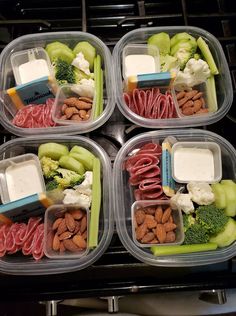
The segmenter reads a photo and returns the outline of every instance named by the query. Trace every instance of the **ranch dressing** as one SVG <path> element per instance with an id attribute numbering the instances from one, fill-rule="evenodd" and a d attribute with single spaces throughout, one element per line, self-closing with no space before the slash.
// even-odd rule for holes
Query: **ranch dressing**
<path id="1" fill-rule="evenodd" d="M 211 182 L 214 178 L 214 162 L 213 155 L 212 151 L 208 149 L 198 148 L 177 148 L 174 154 L 174 175 L 177 181 L 187 182 L 194 181 L 202 181 Z"/>
<path id="2" fill-rule="evenodd" d="M 38 171 L 37 166 L 34 160 L 25 161 L 20 163 L 14 164 L 6 168 L 5 173 L 6 180 L 9 197 L 11 202 L 12 201 L 23 198 L 33 194 L 42 192 L 43 190 L 41 179 Z"/>
<path id="3" fill-rule="evenodd" d="M 156 71 L 155 60 L 153 56 L 149 55 L 142 54 L 139 54 L 135 55 L 129 55 L 125 57 L 125 74 L 126 78 L 130 76 L 132 76 L 140 74 L 155 73 Z"/>
<path id="4" fill-rule="evenodd" d="M 35 59 L 20 65 L 19 68 L 19 75 L 21 79 L 21 84 L 24 84 L 29 82 L 40 78 L 45 76 L 49 76 L 50 74 L 48 66 L 46 60 L 42 59 Z"/>

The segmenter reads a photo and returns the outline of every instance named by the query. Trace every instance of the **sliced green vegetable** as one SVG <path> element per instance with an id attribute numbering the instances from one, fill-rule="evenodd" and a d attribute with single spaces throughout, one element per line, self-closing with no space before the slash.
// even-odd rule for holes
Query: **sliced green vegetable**
<path id="1" fill-rule="evenodd" d="M 151 250 L 155 256 L 165 256 L 170 255 L 183 254 L 196 252 L 209 251 L 217 249 L 217 244 L 212 242 L 211 243 L 199 244 L 187 245 L 183 245 L 163 246 L 153 246 L 152 245 Z"/>
<path id="2" fill-rule="evenodd" d="M 236 187 L 236 184 L 233 180 L 229 179 L 224 179 L 223 181 L 222 179 L 220 183 L 226 185 L 232 185 Z"/>
<path id="3" fill-rule="evenodd" d="M 71 64 L 71 63 L 75 57 L 72 51 L 62 48 L 57 48 L 53 50 L 52 50 L 48 53 L 49 57 L 52 62 L 58 59 L 60 59 L 67 62 L 67 63 Z"/>
<path id="4" fill-rule="evenodd" d="M 83 175 L 85 171 L 84 167 L 79 161 L 68 155 L 64 156 L 62 156 L 59 160 L 59 165 L 63 168 L 71 170 L 76 172 L 80 174 L 81 175 Z"/>
<path id="5" fill-rule="evenodd" d="M 86 170 L 87 170 L 91 171 L 93 168 L 93 161 L 95 157 L 95 156 L 85 149 L 88 152 L 79 152 L 73 151 L 75 152 L 70 152 L 69 155 L 70 156 L 82 163 Z"/>
<path id="6" fill-rule="evenodd" d="M 100 79 L 100 88 L 101 94 L 100 98 L 99 115 L 101 115 L 103 111 L 103 71 L 101 68 Z"/>
<path id="7" fill-rule="evenodd" d="M 226 206 L 226 198 L 224 190 L 221 184 L 219 183 L 214 183 L 216 184 L 212 184 L 211 187 L 215 197 L 215 204 L 217 208 L 224 209 Z"/>
<path id="8" fill-rule="evenodd" d="M 49 43 L 46 47 L 45 49 L 49 55 L 53 50 L 61 48 L 60 49 L 66 50 L 72 52 L 72 51 L 66 44 L 56 41 L 51 43 Z"/>
<path id="9" fill-rule="evenodd" d="M 219 72 L 214 60 L 214 59 L 210 50 L 209 47 L 205 41 L 202 37 L 199 37 L 197 40 L 197 44 L 206 62 L 207 62 L 212 74 L 215 75 L 219 74 Z"/>
<path id="10" fill-rule="evenodd" d="M 222 187 L 225 193 L 226 201 L 226 206 L 224 210 L 225 210 L 226 215 L 231 216 L 233 216 L 232 217 L 236 215 L 236 186 L 233 186 L 231 183 L 230 185 L 226 184 L 221 184 Z"/>
<path id="11" fill-rule="evenodd" d="M 94 158 L 93 165 L 93 175 L 92 192 L 92 196 L 91 213 L 90 217 L 89 234 L 89 239 L 88 244 L 89 248 L 93 248 L 97 246 L 98 244 L 99 221 L 99 220 L 101 204 L 101 164 L 99 159 L 98 158 Z"/>
<path id="12" fill-rule="evenodd" d="M 96 55 L 96 51 L 94 47 L 89 43 L 85 41 L 82 41 L 77 44 L 73 50 L 73 53 L 76 55 L 81 52 L 83 53 L 85 59 L 89 62 L 90 68 L 90 70 L 93 70 L 94 60 Z"/>
<path id="13" fill-rule="evenodd" d="M 54 160 L 59 160 L 61 156 L 70 154 L 68 149 L 67 146 L 61 144 L 55 143 L 44 143 L 46 144 L 41 144 L 38 149 L 38 156 L 40 160 L 43 156 L 44 156 L 48 157 Z"/>
<path id="14" fill-rule="evenodd" d="M 195 47 L 196 46 L 192 46 L 191 42 L 179 41 L 181 42 L 179 42 L 175 45 L 172 47 L 171 48 L 171 55 L 174 56 L 175 56 L 176 53 L 181 49 L 183 49 L 189 52 L 191 52 L 192 57 L 194 55 Z"/>
<path id="15" fill-rule="evenodd" d="M 161 55 L 165 55 L 170 53 L 170 38 L 168 34 L 164 32 L 160 32 L 162 33 L 155 34 L 150 37 L 147 42 L 148 42 L 148 45 L 152 45 L 157 47 Z"/>
<path id="16" fill-rule="evenodd" d="M 214 75 L 212 75 L 207 79 L 206 84 L 206 88 L 207 100 L 207 104 L 209 112 L 216 112 L 218 109 L 217 98 L 216 93 L 215 80 Z"/>
<path id="17" fill-rule="evenodd" d="M 233 243 L 236 239 L 236 222 L 231 218 L 230 218 L 223 231 L 218 234 L 215 236 L 210 238 L 210 242 L 215 243 L 219 246 L 217 247 L 225 247 Z"/>
<path id="18" fill-rule="evenodd" d="M 196 45 L 197 47 L 196 40 L 193 36 L 192 36 L 189 34 L 185 32 L 181 32 L 176 34 L 171 38 L 170 43 L 171 47 L 172 47 L 178 43 L 178 42 L 183 41 L 192 43 L 192 45 Z"/>
<path id="19" fill-rule="evenodd" d="M 94 70 L 95 88 L 96 93 L 95 98 L 95 104 L 94 115 L 94 119 L 95 119 L 100 115 L 103 101 L 103 80 L 102 78 L 101 59 L 100 55 L 97 55 L 94 61 Z"/>

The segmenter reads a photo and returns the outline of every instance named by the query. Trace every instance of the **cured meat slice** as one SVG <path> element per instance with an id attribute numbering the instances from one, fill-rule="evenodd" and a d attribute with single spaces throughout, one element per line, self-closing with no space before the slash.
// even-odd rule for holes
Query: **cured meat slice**
<path id="1" fill-rule="evenodd" d="M 138 185 L 143 179 L 156 177 L 156 176 L 160 174 L 160 170 L 159 166 L 155 165 L 150 165 L 152 166 L 145 167 L 141 169 L 138 170 L 135 174 L 130 177 L 129 182 L 132 185 Z"/>
<path id="2" fill-rule="evenodd" d="M 154 164 L 158 164 L 159 162 L 159 160 L 155 155 L 151 154 L 144 154 L 146 153 L 140 154 L 139 153 L 127 159 L 125 166 L 126 166 L 126 170 L 129 171 L 134 168 L 140 166 L 140 165 L 147 166 Z"/>
<path id="3" fill-rule="evenodd" d="M 44 224 L 40 224 L 35 232 L 35 237 L 33 242 L 32 253 L 33 256 L 35 260 L 38 260 L 42 258 L 44 254 L 43 249 L 44 230 Z"/>
<path id="4" fill-rule="evenodd" d="M 136 200 L 150 200 L 159 199 L 161 198 L 163 194 L 163 190 L 161 185 L 158 185 L 155 189 L 148 191 L 143 192 L 142 190 L 138 189 L 136 189 L 134 193 L 135 195 Z"/>

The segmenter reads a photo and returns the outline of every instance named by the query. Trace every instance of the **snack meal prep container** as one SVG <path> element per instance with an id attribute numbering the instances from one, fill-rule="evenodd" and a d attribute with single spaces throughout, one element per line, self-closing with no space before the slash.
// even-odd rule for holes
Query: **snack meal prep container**
<path id="1" fill-rule="evenodd" d="M 111 170 L 110 160 L 102 148 L 93 141 L 87 138 L 80 136 L 64 136 L 44 136 L 24 138 L 17 138 L 6 143 L 0 146 L 0 160 L 18 156 L 27 153 L 37 153 L 39 145 L 48 142 L 55 142 L 65 144 L 70 148 L 75 145 L 82 146 L 92 152 L 95 156 L 99 158 L 101 162 L 101 167 L 102 195 L 100 216 L 99 227 L 98 246 L 90 251 L 85 255 L 77 259 L 51 259 L 44 257 L 37 262 L 31 257 L 24 256 L 18 252 L 14 255 L 6 255 L 0 259 L 0 271 L 7 274 L 30 275 L 56 274 L 74 271 L 86 268 L 96 261 L 104 252 L 108 246 L 112 237 L 113 229 L 112 195 Z"/>
<path id="2" fill-rule="evenodd" d="M 98 128 L 106 122 L 112 113 L 115 105 L 114 101 L 113 82 L 113 69 L 111 59 L 111 54 L 107 46 L 98 38 L 92 34 L 81 32 L 52 32 L 46 33 L 25 35 L 17 38 L 7 45 L 3 50 L 0 56 L 0 119 L 0 123 L 10 132 L 19 136 L 47 135 L 68 134 L 79 134 L 88 132 Z M 49 43 L 54 42 L 55 41 L 59 41 L 73 47 L 80 41 L 87 41 L 95 47 L 97 54 L 101 55 L 102 63 L 102 67 L 104 70 L 104 91 L 103 95 L 104 103 L 104 111 L 96 120 L 85 122 L 81 124 L 66 126 L 60 126 L 44 128 L 23 128 L 13 125 L 11 121 L 13 117 L 12 116 L 7 109 L 13 107 L 9 103 L 10 101 L 5 94 L 6 90 L 16 85 L 11 64 L 11 54 L 15 53 L 15 52 L 37 47 L 44 47 Z"/>
<path id="3" fill-rule="evenodd" d="M 116 93 L 116 101 L 119 109 L 125 117 L 137 125 L 148 128 L 171 128 L 190 127 L 208 125 L 216 122 L 226 115 L 233 101 L 233 93 L 231 79 L 227 62 L 222 48 L 218 40 L 210 33 L 200 28 L 188 26 L 168 26 L 164 27 L 160 27 L 142 28 L 131 31 L 122 37 L 116 45 L 113 52 L 113 58 Z M 188 33 L 196 38 L 200 36 L 205 40 L 209 47 L 219 71 L 219 75 L 215 75 L 218 108 L 217 112 L 198 115 L 186 116 L 181 115 L 179 110 L 177 109 L 178 118 L 162 119 L 148 119 L 140 116 L 131 111 L 125 103 L 123 97 L 122 59 L 123 51 L 124 47 L 129 44 L 146 44 L 149 37 L 160 32 L 165 32 L 172 36 L 183 31 Z M 175 101 L 176 101 L 175 96 L 172 94 Z"/>
<path id="4" fill-rule="evenodd" d="M 173 129 L 171 130 L 155 131 L 144 133 L 134 137 L 130 140 L 121 148 L 116 157 L 114 164 L 114 172 L 113 181 L 115 190 L 114 199 L 114 209 L 117 228 L 118 233 L 121 240 L 126 249 L 135 257 L 144 263 L 156 266 L 174 267 L 189 266 L 196 266 L 216 263 L 230 259 L 236 254 L 236 242 L 227 247 L 207 252 L 167 256 L 154 256 L 149 249 L 139 247 L 133 242 L 131 215 L 132 204 L 135 202 L 133 189 L 128 183 L 129 177 L 128 173 L 125 169 L 125 162 L 131 153 L 147 143 L 153 142 L 161 144 L 166 137 L 173 136 L 179 141 L 198 142 L 215 142 L 221 147 L 222 169 L 222 179 L 236 179 L 236 151 L 230 143 L 219 135 L 208 131 L 195 129 Z"/>

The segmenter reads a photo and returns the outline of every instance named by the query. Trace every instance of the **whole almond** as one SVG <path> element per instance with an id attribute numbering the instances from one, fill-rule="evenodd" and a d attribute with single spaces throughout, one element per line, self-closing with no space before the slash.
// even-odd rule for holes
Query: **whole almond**
<path id="1" fill-rule="evenodd" d="M 156 235 L 160 243 L 164 243 L 166 238 L 166 232 L 164 226 L 161 224 L 157 224 L 156 231 Z"/>
<path id="2" fill-rule="evenodd" d="M 70 213 L 66 212 L 65 215 L 65 222 L 67 227 L 70 232 L 73 232 L 75 229 L 75 221 L 73 217 Z"/>
<path id="3" fill-rule="evenodd" d="M 147 231 L 147 225 L 145 222 L 139 226 L 138 227 L 136 230 L 136 238 L 137 240 L 141 240 L 143 238 Z"/>
<path id="4" fill-rule="evenodd" d="M 151 229 L 156 227 L 157 223 L 154 217 L 155 216 L 149 215 L 147 213 L 145 220 L 145 222 L 148 228 Z"/>
<path id="5" fill-rule="evenodd" d="M 73 237 L 73 241 L 76 245 L 77 246 L 82 249 L 86 249 L 87 248 L 87 244 L 83 237 L 80 235 L 76 235 Z"/>
<path id="6" fill-rule="evenodd" d="M 162 221 L 161 221 L 163 224 L 167 222 L 168 221 L 172 211 L 170 207 L 168 207 L 164 212 L 163 214 Z"/>
<path id="7" fill-rule="evenodd" d="M 58 235 L 62 234 L 63 232 L 67 231 L 67 228 L 66 223 L 64 217 L 58 227 L 57 232 Z"/>
<path id="8" fill-rule="evenodd" d="M 177 227 L 176 224 L 172 223 L 168 223 L 168 222 L 164 224 L 164 228 L 166 232 L 168 232 L 172 231 Z"/>
<path id="9" fill-rule="evenodd" d="M 55 234 L 53 240 L 52 248 L 54 251 L 58 251 L 60 248 L 60 242 L 59 238 L 57 234 Z"/>
<path id="10" fill-rule="evenodd" d="M 170 215 L 168 222 L 170 223 L 174 223 L 174 220 L 172 215 Z"/>
<path id="11" fill-rule="evenodd" d="M 80 250 L 77 246 L 72 240 L 73 239 L 65 239 L 67 240 L 63 240 L 63 243 L 66 250 L 73 252 L 78 252 Z"/>
<path id="12" fill-rule="evenodd" d="M 81 234 L 86 230 L 87 226 L 87 216 L 86 215 L 82 218 L 81 223 L 80 230 Z"/>
<path id="13" fill-rule="evenodd" d="M 145 207 L 144 211 L 145 211 L 146 214 L 153 215 L 155 214 L 155 207 Z"/>
<path id="14" fill-rule="evenodd" d="M 80 236 L 84 237 L 82 238 L 86 240 L 87 238 L 87 231 L 88 230 L 84 231 L 82 235 Z"/>
<path id="15" fill-rule="evenodd" d="M 81 221 L 79 221 L 75 220 L 75 230 L 74 228 L 73 234 L 77 234 L 80 230 L 81 225 Z"/>
<path id="16" fill-rule="evenodd" d="M 73 210 L 69 212 L 72 216 L 74 219 L 79 220 L 83 217 L 84 213 L 82 210 L 78 209 L 79 210 Z"/>
<path id="17" fill-rule="evenodd" d="M 176 95 L 177 100 L 178 100 L 182 99 L 185 95 L 186 92 L 184 91 L 180 91 L 182 92 L 178 92 Z"/>
<path id="18" fill-rule="evenodd" d="M 135 213 L 136 224 L 137 223 L 139 225 L 143 223 L 145 219 L 145 213 L 142 209 L 138 209 Z"/>
<path id="19" fill-rule="evenodd" d="M 199 92 L 196 94 L 195 95 L 192 99 L 194 101 L 200 98 L 201 96 L 202 98 L 203 92 Z"/>
<path id="20" fill-rule="evenodd" d="M 64 251 L 66 250 L 63 242 L 64 241 L 61 241 L 60 244 L 60 250 L 59 248 L 60 253 L 66 252 Z"/>
<path id="21" fill-rule="evenodd" d="M 156 208 L 155 215 L 155 220 L 156 220 L 158 224 L 162 222 L 161 221 L 163 216 L 163 211 L 161 206 L 159 206 Z"/>
<path id="22" fill-rule="evenodd" d="M 63 218 L 58 218 L 53 222 L 52 229 L 55 230 L 56 230 L 60 224 L 62 222 Z"/>
<path id="23" fill-rule="evenodd" d="M 168 243 L 175 242 L 176 236 L 174 232 L 172 231 L 168 231 L 170 232 L 167 232 L 166 236 L 165 243 Z"/>
<path id="24" fill-rule="evenodd" d="M 67 231 L 65 232 L 60 235 L 59 234 L 59 239 L 60 241 L 71 238 L 73 234 L 71 232 Z"/>
<path id="25" fill-rule="evenodd" d="M 155 238 L 148 243 L 152 244 L 158 244 L 159 243 L 158 239 Z"/>
<path id="26" fill-rule="evenodd" d="M 141 243 L 148 243 L 154 239 L 155 237 L 154 233 L 152 232 L 148 232 L 148 233 L 144 235 L 145 236 L 141 239 Z"/>

